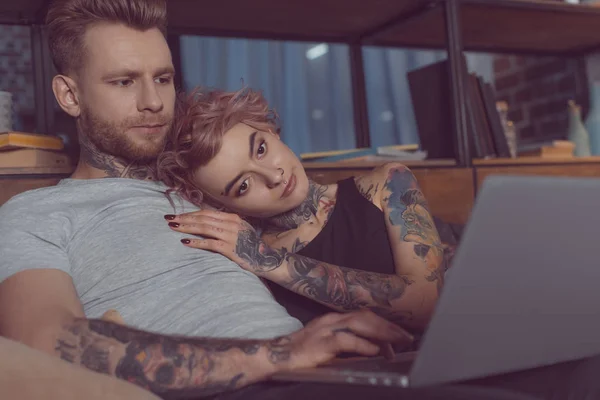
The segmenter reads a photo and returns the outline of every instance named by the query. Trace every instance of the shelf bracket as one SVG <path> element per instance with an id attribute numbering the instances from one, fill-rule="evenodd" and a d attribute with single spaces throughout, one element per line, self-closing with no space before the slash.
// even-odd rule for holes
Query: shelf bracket
<path id="1" fill-rule="evenodd" d="M 464 72 L 462 34 L 460 16 L 460 6 L 461 0 L 445 0 L 444 8 L 447 37 L 447 49 L 449 64 L 449 69 L 451 88 L 451 102 L 453 121 L 453 130 L 455 141 L 455 157 L 459 166 L 470 167 L 472 163 L 470 153 L 468 132 L 466 126 L 465 79 Z"/>

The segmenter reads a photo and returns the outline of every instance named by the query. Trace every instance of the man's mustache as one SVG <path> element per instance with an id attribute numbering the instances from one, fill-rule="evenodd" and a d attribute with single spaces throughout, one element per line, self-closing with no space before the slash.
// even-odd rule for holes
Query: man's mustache
<path id="1" fill-rule="evenodd" d="M 170 125 L 173 120 L 173 116 L 163 116 L 165 117 L 142 118 L 137 118 L 133 120 L 128 120 L 125 125 L 129 127 L 155 126 Z"/>

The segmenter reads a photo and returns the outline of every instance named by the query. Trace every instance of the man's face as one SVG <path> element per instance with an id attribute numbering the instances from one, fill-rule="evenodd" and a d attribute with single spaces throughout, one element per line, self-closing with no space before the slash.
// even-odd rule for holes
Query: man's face
<path id="1" fill-rule="evenodd" d="M 87 138 L 99 151 L 130 161 L 144 162 L 153 160 L 162 149 L 173 118 L 175 95 L 173 79 L 174 71 L 170 51 L 162 33 L 157 29 L 138 31 L 119 24 L 103 23 L 90 27 L 87 31 L 84 39 L 85 59 L 76 78 L 80 108 L 80 115 L 78 121 L 80 134 Z"/>

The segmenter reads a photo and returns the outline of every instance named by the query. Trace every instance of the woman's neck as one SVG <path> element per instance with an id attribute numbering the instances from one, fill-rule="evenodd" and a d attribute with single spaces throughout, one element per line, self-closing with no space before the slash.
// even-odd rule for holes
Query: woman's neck
<path id="1" fill-rule="evenodd" d="M 286 212 L 264 220 L 264 228 L 266 232 L 282 232 L 298 228 L 301 225 L 315 219 L 321 202 L 326 196 L 328 186 L 324 185 L 319 185 L 309 180 L 309 188 L 308 193 L 305 199 L 298 207 Z"/>

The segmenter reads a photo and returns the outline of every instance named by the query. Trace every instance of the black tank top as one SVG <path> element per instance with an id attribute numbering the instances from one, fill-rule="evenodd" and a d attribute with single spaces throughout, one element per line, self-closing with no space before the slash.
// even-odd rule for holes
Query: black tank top
<path id="1" fill-rule="evenodd" d="M 353 177 L 339 182 L 338 187 L 335 207 L 328 221 L 321 231 L 307 246 L 300 250 L 297 254 L 342 267 L 389 274 L 395 274 L 394 262 L 383 212 L 361 194 L 357 188 Z M 305 324 L 315 318 L 334 310 L 271 282 L 268 282 L 270 288 L 278 302 L 287 309 L 288 313 Z"/>

